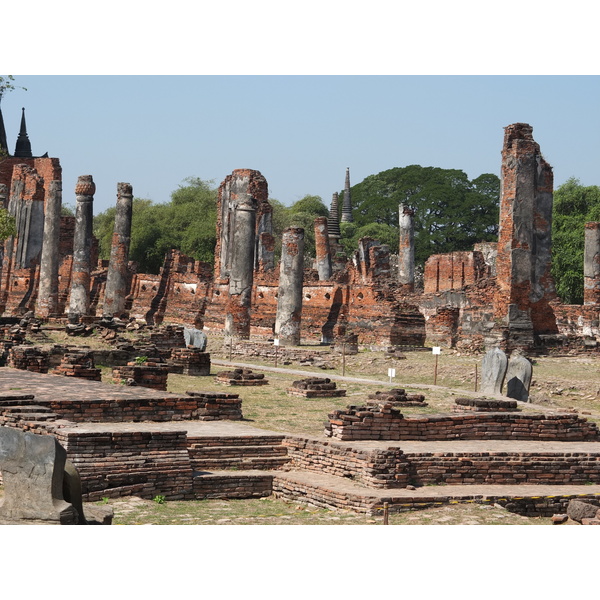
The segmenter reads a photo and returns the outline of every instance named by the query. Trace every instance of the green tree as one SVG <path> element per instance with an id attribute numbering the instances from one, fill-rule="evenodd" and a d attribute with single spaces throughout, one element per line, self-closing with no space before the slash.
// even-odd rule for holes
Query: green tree
<path id="1" fill-rule="evenodd" d="M 4 208 L 0 208 L 0 241 L 4 241 L 9 237 L 16 234 L 16 230 L 15 221 L 14 217 Z"/>
<path id="2" fill-rule="evenodd" d="M 473 244 L 482 241 L 494 241 L 497 235 L 500 180 L 494 174 L 483 174 L 471 182 L 463 171 L 411 165 L 406 167 L 398 167 L 370 176 L 351 188 L 354 222 L 359 232 L 365 226 L 374 224 L 385 225 L 392 229 L 398 230 L 398 204 L 409 205 L 415 209 L 415 261 L 422 265 L 428 257 L 433 254 L 472 249 Z M 389 230 L 381 230 L 381 235 L 387 235 L 394 245 L 394 238 L 389 236 Z"/>
<path id="3" fill-rule="evenodd" d="M 15 78 L 11 74 L 6 76 L 0 76 L 0 103 L 1 103 L 3 96 L 8 92 L 12 91 L 16 89 L 21 89 L 26 91 L 27 88 L 20 86 L 14 84 Z"/>
<path id="4" fill-rule="evenodd" d="M 290 206 L 281 208 L 281 203 L 277 210 L 277 226 L 275 226 L 275 206 L 273 213 L 273 231 L 278 243 L 275 254 L 277 258 L 280 256 L 281 240 L 281 234 L 286 227 L 302 227 L 304 230 L 304 255 L 309 259 L 315 257 L 315 219 L 318 217 L 328 217 L 329 211 L 320 196 L 312 196 L 308 194 Z"/>
<path id="5" fill-rule="evenodd" d="M 130 254 L 130 259 L 137 262 L 140 272 L 158 273 L 163 263 L 165 254 L 172 248 L 178 249 L 189 256 L 202 261 L 213 262 L 216 239 L 216 218 L 217 190 L 212 187 L 212 182 L 192 177 L 187 179 L 171 194 L 171 201 L 167 203 L 155 203 L 148 199 L 133 198 Z M 107 260 L 110 256 L 110 251 L 116 208 L 112 207 L 94 217 L 94 233 L 99 240 L 100 258 Z"/>
<path id="6" fill-rule="evenodd" d="M 582 186 L 577 178 L 573 177 L 557 188 L 554 193 L 552 239 L 552 273 L 555 281 L 557 294 L 566 304 L 583 304 L 583 263 L 585 232 L 585 222 L 600 221 L 600 186 Z"/>

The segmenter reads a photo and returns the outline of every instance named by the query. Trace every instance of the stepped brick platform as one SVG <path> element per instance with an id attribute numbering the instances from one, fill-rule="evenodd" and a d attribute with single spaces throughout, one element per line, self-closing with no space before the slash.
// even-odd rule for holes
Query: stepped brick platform
<path id="1" fill-rule="evenodd" d="M 326 397 L 341 397 L 346 395 L 346 390 L 341 389 L 337 389 L 336 383 L 327 378 L 320 378 L 314 377 L 292 382 L 292 386 L 286 390 L 289 395 L 299 395 L 307 398 Z"/>
<path id="2" fill-rule="evenodd" d="M 215 382 L 233 386 L 253 386 L 268 385 L 268 381 L 263 373 L 255 373 L 249 369 L 237 368 L 232 371 L 223 371 L 216 374 Z"/>
<path id="3" fill-rule="evenodd" d="M 201 421 L 198 411 L 204 392 L 183 398 L 163 392 L 0 368 L 0 424 L 54 435 L 67 451 L 67 455 L 80 472 L 85 501 L 96 501 L 104 497 L 136 495 L 146 498 L 163 495 L 168 499 L 253 498 L 271 495 L 330 509 L 342 509 L 378 515 L 386 502 L 392 512 L 460 502 L 498 503 L 520 514 L 548 516 L 565 511 L 570 498 L 600 498 L 600 439 L 583 437 L 584 428 L 573 414 L 566 422 L 563 415 L 544 415 L 501 413 L 431 416 L 419 420 L 419 424 L 445 423 L 451 417 L 464 424 L 506 422 L 514 424 L 526 416 L 533 424 L 534 416 L 565 429 L 580 427 L 577 441 L 567 436 L 547 442 L 539 438 L 479 439 L 376 441 L 343 441 L 330 438 L 300 436 L 257 429 L 246 423 L 231 421 Z"/>

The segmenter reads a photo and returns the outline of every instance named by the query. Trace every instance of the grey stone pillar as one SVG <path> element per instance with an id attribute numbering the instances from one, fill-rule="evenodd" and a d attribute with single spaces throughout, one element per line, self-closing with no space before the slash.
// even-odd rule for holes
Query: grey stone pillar
<path id="1" fill-rule="evenodd" d="M 73 322 L 89 313 L 90 290 L 91 253 L 93 229 L 93 196 L 95 192 L 95 185 L 91 175 L 79 176 L 75 189 L 76 199 L 76 210 L 73 253 L 73 259 L 69 313 L 69 319 Z"/>
<path id="2" fill-rule="evenodd" d="M 584 304 L 589 305 L 596 305 L 600 304 L 600 222 L 589 222 L 585 224 L 584 268 Z"/>
<path id="3" fill-rule="evenodd" d="M 399 245 L 398 268 L 398 280 L 400 284 L 408 287 L 411 292 L 414 288 L 414 210 L 400 203 L 399 208 Z"/>
<path id="4" fill-rule="evenodd" d="M 250 316 L 254 266 L 256 207 L 256 203 L 250 194 L 244 194 L 244 198 L 240 199 L 235 213 L 235 217 L 230 224 L 231 230 L 231 257 L 229 277 L 229 295 L 226 309 L 224 335 L 228 339 L 250 339 Z"/>
<path id="5" fill-rule="evenodd" d="M 278 295 L 277 312 L 275 326 L 275 337 L 279 339 L 281 345 L 300 345 L 300 330 L 302 306 L 304 247 L 304 229 L 291 227 L 284 230 L 282 238 L 282 249 Z"/>
<path id="6" fill-rule="evenodd" d="M 115 316 L 120 317 L 125 308 L 126 297 L 129 291 L 129 280 L 128 267 L 132 219 L 132 204 L 133 196 L 131 183 L 117 183 L 117 197 L 116 212 L 112 239 L 111 252 L 106 282 L 103 312 L 103 316 L 111 317 Z"/>
<path id="7" fill-rule="evenodd" d="M 60 228 L 62 200 L 62 182 L 55 180 L 50 182 L 45 204 L 44 228 L 40 267 L 40 273 L 36 312 L 40 317 L 44 318 L 57 313 L 58 307 L 58 287 Z"/>
<path id="8" fill-rule="evenodd" d="M 314 221 L 315 242 L 316 254 L 316 265 L 320 281 L 326 281 L 331 279 L 332 273 L 332 268 L 331 253 L 328 232 L 328 221 L 326 217 L 317 217 Z"/>

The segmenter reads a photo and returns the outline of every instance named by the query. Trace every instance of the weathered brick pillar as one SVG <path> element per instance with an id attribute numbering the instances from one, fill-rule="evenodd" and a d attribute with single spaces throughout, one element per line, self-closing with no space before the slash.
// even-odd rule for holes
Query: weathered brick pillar
<path id="1" fill-rule="evenodd" d="M 330 246 L 328 232 L 328 222 L 326 217 L 317 217 L 314 221 L 315 242 L 316 254 L 316 265 L 320 281 L 326 281 L 331 279 L 332 273 L 332 266 Z"/>
<path id="2" fill-rule="evenodd" d="M 256 211 L 256 202 L 249 193 L 242 197 L 239 193 L 235 216 L 230 222 L 229 236 L 232 242 L 229 253 L 229 291 L 226 310 L 224 334 L 227 339 L 250 339 L 250 316 L 254 266 Z"/>
<path id="3" fill-rule="evenodd" d="M 40 275 L 36 311 L 37 315 L 43 318 L 57 314 L 58 308 L 58 290 L 60 231 L 62 200 L 62 182 L 54 180 L 50 182 L 48 193 L 46 197 L 43 240 L 40 268 Z"/>
<path id="4" fill-rule="evenodd" d="M 75 321 L 89 313 L 90 289 L 91 253 L 93 231 L 92 227 L 93 215 L 93 196 L 95 192 L 95 185 L 91 175 L 79 176 L 75 189 L 76 199 L 76 209 L 73 251 L 73 259 L 69 313 L 70 320 Z"/>
<path id="5" fill-rule="evenodd" d="M 281 345 L 300 345 L 300 332 L 302 305 L 304 248 L 304 229 L 291 227 L 284 230 L 282 237 L 282 251 L 280 269 L 277 310 L 275 326 L 275 337 L 279 339 Z"/>
<path id="6" fill-rule="evenodd" d="M 350 185 L 350 181 L 349 168 L 346 169 L 345 185 L 343 202 L 342 209 L 341 222 L 353 222 Z"/>
<path id="7" fill-rule="evenodd" d="M 233 258 L 233 249 L 237 241 L 234 236 L 236 217 L 239 203 L 247 197 L 251 197 L 255 212 L 255 247 L 251 252 L 254 266 L 259 268 L 262 260 L 262 270 L 268 270 L 270 257 L 270 250 L 268 240 L 263 234 L 272 234 L 272 221 L 271 217 L 272 209 L 268 201 L 268 186 L 266 180 L 259 171 L 248 169 L 235 169 L 219 186 L 217 213 L 217 240 L 215 250 L 215 280 L 225 280 L 229 277 Z M 256 245 L 262 244 L 259 255 L 255 258 Z"/>
<path id="8" fill-rule="evenodd" d="M 256 239 L 255 271 L 263 273 L 273 270 L 275 266 L 275 255 L 274 251 L 275 245 L 275 239 L 272 233 L 272 207 L 266 201 L 262 205 L 262 211 L 257 210 Z"/>
<path id="9" fill-rule="evenodd" d="M 556 321 L 548 302 L 555 297 L 553 281 L 550 272 L 551 221 L 553 176 L 552 169 L 541 155 L 539 146 L 533 139 L 531 125 L 516 123 L 505 128 L 504 144 L 502 154 L 502 167 L 498 253 L 496 262 L 498 291 L 495 301 L 495 317 L 501 321 L 506 332 L 507 349 L 532 347 L 534 333 L 556 332 Z"/>
<path id="10" fill-rule="evenodd" d="M 600 304 L 600 222 L 587 222 L 585 226 L 584 270 L 584 305 L 596 305 Z"/>
<path id="11" fill-rule="evenodd" d="M 401 285 L 406 286 L 408 291 L 413 291 L 414 287 L 414 210 L 400 203 L 399 208 L 399 245 L 398 268 L 398 280 Z"/>
<path id="12" fill-rule="evenodd" d="M 111 252 L 106 282 L 103 315 L 108 317 L 119 316 L 124 312 L 126 297 L 129 291 L 129 278 L 128 267 L 132 219 L 132 204 L 133 196 L 131 183 L 117 183 L 117 197 L 116 212 L 112 239 Z"/>

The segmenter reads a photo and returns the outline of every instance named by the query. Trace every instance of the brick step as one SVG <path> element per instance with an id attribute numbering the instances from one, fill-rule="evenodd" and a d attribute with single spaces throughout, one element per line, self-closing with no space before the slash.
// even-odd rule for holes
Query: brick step
<path id="1" fill-rule="evenodd" d="M 541 484 L 560 485 L 583 485 L 593 483 L 600 484 L 600 455 L 596 452 L 585 453 L 581 452 L 574 453 L 538 452 L 525 454 L 505 452 L 483 455 L 463 453 L 436 455 L 429 453 L 405 453 L 409 466 L 411 482 L 416 485 L 440 484 L 445 485 L 537 485 Z"/>
<path id="2" fill-rule="evenodd" d="M 196 473 L 193 480 L 194 495 L 198 499 L 244 499 L 266 497 L 272 495 L 273 479 L 273 474 L 259 470 L 250 470 L 248 471 L 216 471 L 208 473 Z"/>
<path id="3" fill-rule="evenodd" d="M 230 469 L 245 470 L 273 470 L 278 469 L 287 464 L 291 460 L 287 457 L 259 457 L 235 458 L 229 458 L 199 459 L 191 458 L 192 467 L 196 470 L 210 471 Z"/>
<path id="4" fill-rule="evenodd" d="M 565 513 L 569 500 L 588 498 L 598 501 L 600 497 L 600 485 L 448 485 L 419 487 L 415 490 L 399 489 L 378 490 L 364 487 L 357 483 L 341 477 L 304 471 L 277 471 L 273 478 L 273 492 L 276 497 L 328 509 L 342 509 L 382 516 L 384 503 L 388 504 L 391 513 L 459 503 L 499 504 L 512 512 L 524 515 L 548 517 L 558 513 Z"/>
<path id="5" fill-rule="evenodd" d="M 278 436 L 244 436 L 194 437 L 188 434 L 188 448 L 205 448 L 214 446 L 218 447 L 243 446 L 271 446 L 280 445 L 285 437 L 284 435 Z"/>
<path id="6" fill-rule="evenodd" d="M 47 407 L 39 405 L 33 404 L 29 404 L 25 405 L 13 405 L 5 407 L 0 407 L 0 413 L 4 414 L 23 413 L 50 413 L 51 409 Z"/>
<path id="7" fill-rule="evenodd" d="M 191 457 L 196 460 L 201 459 L 264 457 L 287 456 L 287 448 L 283 446 L 268 446 L 264 445 L 260 446 L 241 446 L 211 446 L 210 447 L 196 446 L 188 448 Z"/>
<path id="8" fill-rule="evenodd" d="M 30 424 L 34 422 L 39 422 L 54 421 L 59 418 L 58 414 L 51 412 L 42 412 L 20 413 L 18 412 L 14 413 L 6 411 L 2 416 L 7 420 L 14 422 L 20 422 L 22 421 Z"/>
<path id="9" fill-rule="evenodd" d="M 19 394 L 12 395 L 6 394 L 2 394 L 0 397 L 0 406 L 10 406 L 16 403 L 20 405 L 31 404 L 35 404 L 34 395 L 30 394 L 17 395 Z"/>

